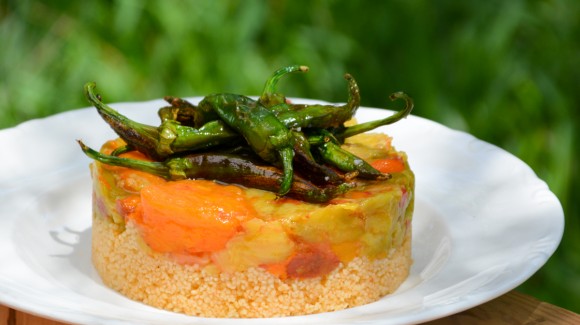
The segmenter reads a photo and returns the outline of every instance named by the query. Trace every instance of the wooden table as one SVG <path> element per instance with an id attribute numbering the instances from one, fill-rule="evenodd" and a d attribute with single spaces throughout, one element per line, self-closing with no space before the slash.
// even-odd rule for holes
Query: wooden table
<path id="1" fill-rule="evenodd" d="M 580 315 L 564 309 L 538 300 L 534 298 L 520 293 L 516 291 L 512 291 L 500 297 L 487 303 L 460 313 L 438 320 L 426 323 L 427 325 L 468 324 L 507 324 L 552 324 L 556 325 L 563 324 L 580 324 Z M 19 311 L 0 305 L 0 325 L 63 325 L 64 323 L 51 320 L 39 317 Z"/>

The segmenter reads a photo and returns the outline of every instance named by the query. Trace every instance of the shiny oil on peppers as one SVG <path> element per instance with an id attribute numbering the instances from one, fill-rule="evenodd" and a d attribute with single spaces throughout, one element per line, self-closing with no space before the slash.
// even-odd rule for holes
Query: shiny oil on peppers
<path id="1" fill-rule="evenodd" d="M 163 121 L 160 127 L 155 127 L 143 124 L 133 121 L 122 115 L 101 101 L 100 97 L 94 92 L 96 85 L 93 81 L 85 85 L 85 94 L 89 101 L 96 107 L 98 112 L 101 116 L 121 138 L 125 140 L 129 146 L 145 154 L 154 159 L 160 160 L 164 159 L 173 154 L 188 151 L 204 149 L 214 146 L 232 142 L 238 138 L 238 134 L 232 130 L 220 120 L 214 120 L 198 128 L 184 126 L 175 120 L 167 119 Z"/>
<path id="2" fill-rule="evenodd" d="M 270 109 L 282 123 L 289 127 L 298 128 L 321 128 L 338 127 L 353 117 L 360 104 L 360 92 L 357 84 L 354 78 L 349 74 L 345 74 L 345 78 L 348 82 L 348 99 L 346 104 L 338 106 L 334 105 L 314 104 L 307 105 L 301 104 L 292 104 L 282 95 L 278 93 L 276 89 L 278 80 L 283 76 L 289 73 L 298 71 L 305 72 L 309 69 L 303 66 L 292 66 L 278 70 L 274 74 L 267 82 L 263 92 L 259 99 L 262 104 Z"/>
<path id="3" fill-rule="evenodd" d="M 293 174 L 293 160 L 294 156 L 293 143 L 294 142 L 292 132 L 274 116 L 274 114 L 258 102 L 248 100 L 246 96 L 238 96 L 232 100 L 232 95 L 215 95 L 206 97 L 203 101 L 209 104 L 221 119 L 229 126 L 241 134 L 246 140 L 248 144 L 257 155 L 265 161 L 272 163 L 279 167 L 283 167 L 283 177 L 280 183 L 280 187 L 278 194 L 282 196 L 288 193 L 292 184 Z"/>
<path id="4" fill-rule="evenodd" d="M 285 176 L 281 170 L 275 167 L 267 165 L 256 157 L 226 153 L 197 153 L 184 156 L 171 158 L 162 162 L 153 162 L 102 154 L 88 147 L 79 141 L 80 146 L 87 156 L 102 163 L 115 166 L 125 167 L 146 172 L 170 180 L 190 179 L 195 178 L 214 179 L 229 183 L 240 184 L 250 187 L 273 192 L 277 191 Z M 299 175 L 294 175 L 293 180 L 286 196 L 300 200 L 315 203 L 322 203 L 346 192 L 353 184 L 345 183 L 338 185 L 316 186 Z"/>
<path id="5" fill-rule="evenodd" d="M 292 104 L 284 95 L 277 92 L 277 83 L 284 76 L 290 73 L 308 71 L 308 67 L 295 65 L 277 70 L 267 81 L 262 94 L 257 99 L 235 94 L 216 94 L 207 96 L 197 105 L 176 97 L 164 97 L 170 106 L 161 108 L 158 113 L 162 123 L 157 127 L 143 124 L 129 119 L 102 102 L 101 97 L 95 93 L 95 83 L 86 83 L 85 94 L 101 116 L 128 145 L 116 150 L 110 155 L 104 155 L 93 150 L 80 143 L 84 153 L 91 158 L 106 164 L 122 166 L 145 171 L 168 179 L 193 178 L 213 179 L 224 182 L 262 189 L 310 202 L 325 202 L 350 189 L 354 178 L 379 179 L 388 179 L 390 175 L 382 173 L 363 160 L 340 147 L 346 138 L 395 122 L 407 116 L 413 108 L 413 99 L 401 92 L 391 94 L 391 100 L 404 99 L 406 104 L 404 109 L 385 119 L 363 123 L 347 127 L 344 123 L 352 118 L 359 106 L 360 94 L 355 80 L 348 74 L 344 75 L 348 85 L 348 101 L 343 105 L 305 104 Z M 115 156 L 128 150 L 138 150 L 155 161 L 149 162 L 120 158 Z"/>

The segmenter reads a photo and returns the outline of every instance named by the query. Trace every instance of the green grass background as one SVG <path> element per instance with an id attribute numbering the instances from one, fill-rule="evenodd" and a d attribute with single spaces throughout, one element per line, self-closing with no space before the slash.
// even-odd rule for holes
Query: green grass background
<path id="1" fill-rule="evenodd" d="M 30 119 L 87 106 L 81 88 L 86 81 L 96 81 L 107 102 L 148 100 L 168 95 L 187 97 L 219 92 L 258 94 L 266 78 L 276 68 L 291 64 L 304 64 L 312 67 L 308 75 L 286 78 L 282 90 L 290 96 L 316 98 L 332 101 L 345 101 L 343 73 L 350 72 L 360 84 L 363 106 L 386 107 L 390 92 L 402 90 L 412 95 L 416 103 L 415 114 L 467 132 L 507 150 L 528 163 L 559 198 L 566 214 L 566 230 L 561 246 L 545 266 L 518 290 L 580 313 L 580 223 L 578 159 L 578 133 L 580 109 L 580 1 L 570 0 L 450 1 L 233 1 L 64 1 L 0 0 L 0 128 L 8 128 Z"/>

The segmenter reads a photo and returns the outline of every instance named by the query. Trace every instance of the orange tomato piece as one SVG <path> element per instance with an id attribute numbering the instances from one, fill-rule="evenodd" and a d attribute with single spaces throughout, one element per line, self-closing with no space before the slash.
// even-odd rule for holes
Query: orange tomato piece
<path id="1" fill-rule="evenodd" d="M 184 180 L 157 184 L 153 184 L 142 189 L 141 196 L 142 219 L 139 221 L 144 239 L 151 248 L 157 252 L 187 254 L 218 251 L 225 248 L 227 242 L 236 234 L 241 231 L 241 222 L 255 215 L 255 211 L 243 194 L 241 188 L 231 185 L 221 185 L 207 180 Z"/>
<path id="2" fill-rule="evenodd" d="M 117 210 L 120 215 L 124 217 L 125 220 L 130 219 L 141 221 L 142 212 L 140 203 L 141 203 L 140 197 L 137 195 L 131 195 L 121 199 L 117 199 L 116 204 Z"/>
<path id="3" fill-rule="evenodd" d="M 371 162 L 371 166 L 383 173 L 394 173 L 401 172 L 405 170 L 405 165 L 402 159 L 398 157 L 391 158 L 381 159 Z"/>
<path id="4" fill-rule="evenodd" d="M 265 269 L 268 272 L 280 278 L 281 279 L 286 279 L 287 277 L 287 266 L 290 261 L 294 258 L 294 254 L 289 257 L 289 258 L 282 262 L 278 263 L 269 264 L 261 265 L 261 267 Z"/>
<path id="5" fill-rule="evenodd" d="M 118 169 L 115 172 L 117 176 L 116 185 L 123 190 L 128 193 L 138 193 L 144 188 L 151 185 L 158 184 L 165 184 L 166 182 L 163 178 L 145 172 L 133 170 L 128 168 L 122 167 L 113 167 Z"/>
<path id="6" fill-rule="evenodd" d="M 329 245 L 323 244 L 304 244 L 292 258 L 288 263 L 286 267 L 286 273 L 289 278 L 294 278 L 303 279 L 312 278 L 328 274 L 338 266 L 340 262 L 339 258 L 334 254 Z"/>

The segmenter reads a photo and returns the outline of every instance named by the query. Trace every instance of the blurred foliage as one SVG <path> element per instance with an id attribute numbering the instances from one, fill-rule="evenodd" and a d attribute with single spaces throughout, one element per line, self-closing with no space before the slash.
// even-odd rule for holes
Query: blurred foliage
<path id="1" fill-rule="evenodd" d="M 580 313 L 580 208 L 576 196 L 580 191 L 580 180 L 577 168 L 580 88 L 580 2 L 573 0 L 450 1 L 376 1 L 371 4 L 355 1 L 152 1 L 129 0 L 110 1 L 56 1 L 0 0 L 0 128 L 10 127 L 26 120 L 88 105 L 82 95 L 82 85 L 88 81 L 96 81 L 107 102 L 148 100 L 168 95 L 187 97 L 219 92 L 258 94 L 266 77 L 276 68 L 289 64 L 307 64 L 312 72 L 285 80 L 282 90 L 290 96 L 342 101 L 346 99 L 343 73 L 350 72 L 358 79 L 364 106 L 387 107 L 389 93 L 403 89 L 416 99 L 416 114 L 465 131 L 505 149 L 528 163 L 559 197 L 566 213 L 566 232 L 561 246 L 545 267 L 523 285 L 519 290 Z"/>

